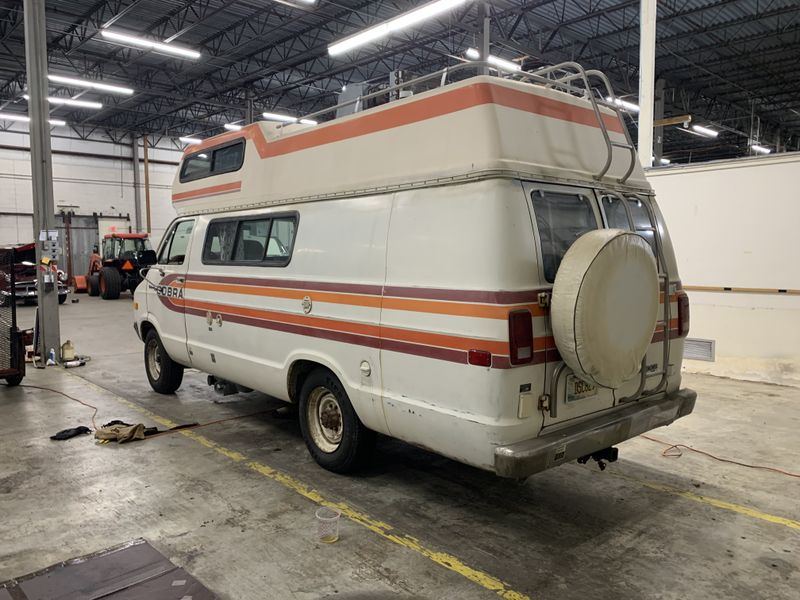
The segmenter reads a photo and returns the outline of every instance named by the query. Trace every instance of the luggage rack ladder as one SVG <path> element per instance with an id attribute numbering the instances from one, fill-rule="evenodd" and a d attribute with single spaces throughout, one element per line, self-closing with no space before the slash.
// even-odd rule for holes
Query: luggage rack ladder
<path id="1" fill-rule="evenodd" d="M 445 68 L 393 86 L 355 98 L 332 107 L 328 107 L 304 116 L 302 120 L 311 120 L 351 105 L 362 106 L 365 101 L 430 81 L 439 79 L 438 87 L 446 86 L 450 74 L 469 69 L 490 69 L 506 75 L 511 78 L 527 82 L 535 82 L 589 100 L 595 117 L 603 137 L 607 151 L 603 166 L 593 179 L 601 180 L 611 167 L 615 148 L 628 150 L 630 157 L 629 165 L 623 176 L 618 179 L 619 183 L 625 183 L 632 173 L 637 159 L 636 150 L 623 120 L 620 108 L 616 101 L 616 97 L 609 80 L 604 73 L 598 70 L 586 70 L 578 63 L 569 61 L 531 71 L 510 71 L 484 61 L 469 61 Z M 620 121 L 625 138 L 624 142 L 611 140 L 601 106 L 611 109 Z M 598 101 L 590 82 L 590 78 L 598 78 L 605 89 L 605 97 L 611 101 Z M 579 82 L 583 86 L 574 86 L 573 82 Z"/>

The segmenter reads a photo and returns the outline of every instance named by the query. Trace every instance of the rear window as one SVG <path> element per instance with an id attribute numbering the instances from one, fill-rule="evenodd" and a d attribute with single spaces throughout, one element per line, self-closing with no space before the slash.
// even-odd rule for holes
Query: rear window
<path id="1" fill-rule="evenodd" d="M 240 169 L 243 163 L 245 144 L 241 139 L 221 147 L 204 150 L 191 155 L 184 159 L 180 173 L 180 182 L 186 182 L 224 173 L 232 172 Z"/>
<path id="2" fill-rule="evenodd" d="M 553 283 L 559 266 L 564 255 L 571 245 L 586 232 L 597 229 L 598 225 L 592 202 L 589 197 L 582 194 L 536 190 L 531 195 L 541 246 L 544 275 L 547 282 Z"/>
<path id="3" fill-rule="evenodd" d="M 635 196 L 626 198 L 634 223 L 634 227 L 640 235 L 646 239 L 655 253 L 655 247 L 654 232 L 647 229 L 654 227 L 647 208 L 641 200 Z M 630 226 L 627 214 L 620 198 L 615 195 L 608 194 L 602 197 L 602 205 L 608 227 L 621 229 L 630 230 Z"/>

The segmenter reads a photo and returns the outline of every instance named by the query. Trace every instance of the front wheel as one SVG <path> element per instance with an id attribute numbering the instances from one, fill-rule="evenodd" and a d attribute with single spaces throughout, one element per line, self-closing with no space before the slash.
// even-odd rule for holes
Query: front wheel
<path id="1" fill-rule="evenodd" d="M 100 279 L 99 274 L 93 274 L 88 277 L 88 296 L 96 297 L 100 295 Z"/>
<path id="2" fill-rule="evenodd" d="M 146 373 L 150 384 L 153 390 L 162 394 L 173 394 L 181 385 L 184 371 L 184 367 L 170 358 L 155 330 L 151 329 L 146 335 L 145 340 L 144 360 Z"/>
<path id="3" fill-rule="evenodd" d="M 9 376 L 4 379 L 9 387 L 14 387 L 19 385 L 23 381 L 24 375 L 20 374 Z"/>
<path id="4" fill-rule="evenodd" d="M 302 386 L 299 403 L 299 412 L 301 432 L 311 455 L 319 465 L 328 470 L 338 473 L 352 472 L 363 464 L 374 446 L 375 434 L 361 423 L 341 383 L 331 372 L 325 369 L 318 369 L 311 373 Z"/>
<path id="5" fill-rule="evenodd" d="M 101 297 L 105 300 L 111 300 L 118 299 L 120 295 L 122 286 L 122 279 L 119 272 L 115 269 L 110 267 L 104 267 L 100 273 L 100 279 L 99 281 Z"/>

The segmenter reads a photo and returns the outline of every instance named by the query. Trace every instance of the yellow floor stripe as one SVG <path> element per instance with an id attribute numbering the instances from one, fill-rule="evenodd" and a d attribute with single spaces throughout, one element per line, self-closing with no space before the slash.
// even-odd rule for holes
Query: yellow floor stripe
<path id="1" fill-rule="evenodd" d="M 443 567 L 458 574 L 507 600 L 530 600 L 529 596 L 511 589 L 507 584 L 492 575 L 471 567 L 453 555 L 428 548 L 417 539 L 408 535 L 395 532 L 392 526 L 354 508 L 343 502 L 333 502 L 325 498 L 317 491 L 291 476 L 259 462 L 249 460 L 245 455 L 224 447 L 209 439 L 190 430 L 181 430 L 180 434 L 238 463 L 242 463 L 255 472 L 276 482 L 314 503 L 339 510 L 343 516 L 355 523 L 392 542 L 415 552 Z M 79 379 L 102 393 L 112 395 L 116 401 L 145 416 L 164 427 L 171 428 L 178 424 L 151 411 L 77 375 L 67 374 Z"/>
<path id="2" fill-rule="evenodd" d="M 774 515 L 760 511 L 756 509 L 684 490 L 660 483 L 643 480 L 619 473 L 608 473 L 615 477 L 637 483 L 648 488 L 719 508 L 747 516 L 752 518 L 787 527 L 791 529 L 800 530 L 800 521 Z"/>

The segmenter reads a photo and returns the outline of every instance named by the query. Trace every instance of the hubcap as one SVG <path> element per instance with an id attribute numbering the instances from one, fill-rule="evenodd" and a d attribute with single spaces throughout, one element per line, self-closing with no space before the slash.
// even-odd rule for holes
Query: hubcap
<path id="1" fill-rule="evenodd" d="M 317 447 L 325 453 L 331 453 L 336 451 L 341 443 L 343 431 L 343 416 L 338 400 L 332 392 L 324 387 L 318 387 L 313 390 L 309 398 L 306 417 L 312 439 Z"/>
<path id="2" fill-rule="evenodd" d="M 147 364 L 148 370 L 153 379 L 159 379 L 161 371 L 161 352 L 158 344 L 155 340 L 151 340 L 147 346 Z"/>

